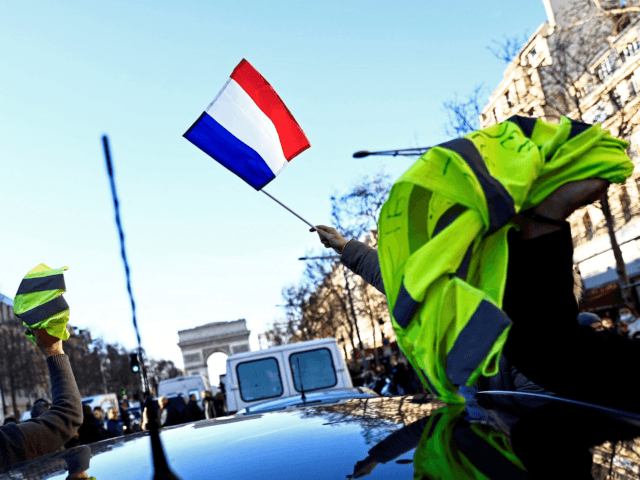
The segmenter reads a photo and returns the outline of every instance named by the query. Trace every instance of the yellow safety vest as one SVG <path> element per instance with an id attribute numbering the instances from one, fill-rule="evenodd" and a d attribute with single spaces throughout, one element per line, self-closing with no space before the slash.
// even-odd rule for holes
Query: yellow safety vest
<path id="1" fill-rule="evenodd" d="M 23 325 L 28 328 L 26 335 L 36 344 L 32 329 L 45 329 L 51 335 L 66 340 L 70 337 L 66 328 L 69 318 L 69 307 L 62 295 L 66 290 L 63 273 L 68 267 L 54 270 L 44 264 L 40 264 L 29 272 L 22 281 L 14 299 L 14 314 L 23 321 Z"/>
<path id="2" fill-rule="evenodd" d="M 401 348 L 430 392 L 444 402 L 464 404 L 464 398 L 457 394 L 459 386 L 474 386 L 480 375 L 491 376 L 498 372 L 499 359 L 512 322 L 501 309 L 506 279 L 508 254 L 507 232 L 516 225 L 509 221 L 519 212 L 533 208 L 564 183 L 596 177 L 623 184 L 634 168 L 625 150 L 629 143 L 613 137 L 598 124 L 592 126 L 563 117 L 559 125 L 517 116 L 502 123 L 436 146 L 421 157 L 394 185 L 379 217 L 379 260 L 393 325 Z"/>

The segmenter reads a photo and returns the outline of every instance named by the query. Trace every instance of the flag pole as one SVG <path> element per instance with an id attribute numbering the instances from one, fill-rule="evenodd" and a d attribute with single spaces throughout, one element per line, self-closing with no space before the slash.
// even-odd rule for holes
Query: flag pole
<path id="1" fill-rule="evenodd" d="M 311 227 L 315 229 L 315 226 L 310 223 L 295 212 L 278 200 L 263 189 L 261 189 L 262 192 L 279 204 L 290 212 L 304 222 Z"/>

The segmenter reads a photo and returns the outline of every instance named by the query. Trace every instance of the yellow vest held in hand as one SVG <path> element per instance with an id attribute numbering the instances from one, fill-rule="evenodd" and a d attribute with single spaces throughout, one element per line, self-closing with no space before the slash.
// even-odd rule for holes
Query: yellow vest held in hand
<path id="1" fill-rule="evenodd" d="M 394 329 L 400 346 L 431 393 L 444 402 L 464 404 L 464 398 L 457 394 L 459 386 L 474 386 L 480 375 L 491 376 L 498 372 L 499 359 L 512 322 L 501 309 L 506 281 L 508 253 L 507 231 L 516 226 L 509 221 L 519 212 L 533 208 L 564 183 L 597 177 L 621 184 L 633 172 L 633 164 L 625 153 L 628 143 L 613 137 L 598 124 L 592 126 L 563 117 L 559 125 L 517 116 L 502 123 L 434 147 L 420 158 L 394 185 L 379 217 L 378 256 Z"/>
<path id="2" fill-rule="evenodd" d="M 23 321 L 23 325 L 28 328 L 26 335 L 35 343 L 35 338 L 31 329 L 44 329 L 51 335 L 66 341 L 70 336 L 66 328 L 69 318 L 69 307 L 62 295 L 66 290 L 63 273 L 68 267 L 54 270 L 44 264 L 40 264 L 29 272 L 21 283 L 14 299 L 14 314 Z"/>

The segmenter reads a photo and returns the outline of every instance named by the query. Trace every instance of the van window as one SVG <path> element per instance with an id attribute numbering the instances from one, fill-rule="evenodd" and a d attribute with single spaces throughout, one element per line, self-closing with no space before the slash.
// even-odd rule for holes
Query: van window
<path id="1" fill-rule="evenodd" d="M 318 389 L 332 387 L 337 384 L 337 378 L 334 366 L 330 352 L 326 347 L 319 349 L 295 353 L 291 354 L 289 358 L 293 374 L 294 386 L 297 391 L 301 392 L 300 376 L 298 372 L 298 362 L 302 373 L 302 386 L 305 392 Z"/>
<path id="2" fill-rule="evenodd" d="M 281 396 L 283 392 L 281 377 L 277 361 L 274 357 L 241 363 L 236 368 L 240 392 L 242 400 L 247 402 L 257 400 Z"/>

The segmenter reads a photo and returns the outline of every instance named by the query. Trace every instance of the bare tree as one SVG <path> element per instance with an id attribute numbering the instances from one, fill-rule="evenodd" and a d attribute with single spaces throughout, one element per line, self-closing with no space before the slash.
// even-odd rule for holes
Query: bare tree
<path id="1" fill-rule="evenodd" d="M 502 41 L 494 40 L 490 41 L 495 45 L 486 47 L 497 59 L 509 64 L 517 57 L 528 39 L 528 35 L 525 32 L 522 36 L 516 35 L 511 37 L 503 36 Z"/>
<path id="2" fill-rule="evenodd" d="M 375 301 L 363 294 L 364 281 L 346 270 L 342 265 L 333 258 L 333 252 L 318 255 L 313 252 L 307 252 L 308 258 L 305 271 L 299 284 L 286 287 L 282 290 L 286 320 L 278 324 L 265 333 L 265 338 L 273 345 L 317 338 L 346 336 L 354 352 L 362 348 L 363 343 L 357 321 L 366 315 L 375 329 L 373 318 L 381 318 L 383 314 L 377 312 L 385 302 Z M 361 179 L 347 194 L 331 196 L 333 225 L 346 238 L 364 239 L 368 237 L 375 241 L 377 233 L 376 226 L 380 210 L 388 197 L 390 187 L 389 176 L 380 172 L 371 178 L 367 176 Z M 369 311 L 365 304 L 369 303 Z"/>
<path id="3" fill-rule="evenodd" d="M 445 130 L 448 135 L 456 138 L 480 129 L 479 117 L 481 113 L 480 95 L 482 95 L 483 85 L 481 84 L 476 86 L 472 92 L 463 100 L 459 100 L 456 94 L 453 100 L 443 103 L 444 108 L 448 116 L 448 122 L 445 126 Z"/>

